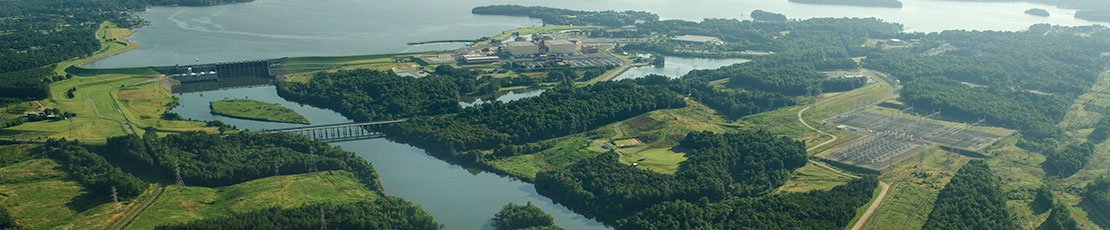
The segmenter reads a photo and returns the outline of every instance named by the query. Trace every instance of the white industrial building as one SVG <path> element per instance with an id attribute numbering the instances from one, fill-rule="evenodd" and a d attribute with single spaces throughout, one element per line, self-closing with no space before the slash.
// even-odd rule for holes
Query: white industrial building
<path id="1" fill-rule="evenodd" d="M 514 56 L 521 56 L 539 54 L 539 46 L 534 43 L 526 41 L 515 41 L 509 42 L 504 44 L 503 48 L 510 54 Z"/>
<path id="2" fill-rule="evenodd" d="M 561 53 L 565 54 L 570 53 L 575 53 L 579 52 L 581 46 L 579 42 L 575 41 L 574 42 L 567 40 L 548 40 L 544 41 L 545 48 L 546 46 L 549 53 Z"/>

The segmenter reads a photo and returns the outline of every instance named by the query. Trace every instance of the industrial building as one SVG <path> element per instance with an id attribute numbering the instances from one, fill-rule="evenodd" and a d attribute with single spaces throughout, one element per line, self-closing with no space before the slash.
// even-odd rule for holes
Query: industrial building
<path id="1" fill-rule="evenodd" d="M 548 50 L 548 53 L 560 53 L 564 54 L 575 53 L 579 52 L 581 46 L 580 42 L 574 41 L 574 42 L 567 40 L 547 40 L 543 42 L 545 46 Z"/>
<path id="2" fill-rule="evenodd" d="M 715 37 L 695 35 L 683 35 L 672 38 L 672 40 L 677 41 L 684 42 L 699 43 L 703 43 L 719 45 L 724 44 L 719 38 Z"/>
<path id="3" fill-rule="evenodd" d="M 522 56 L 538 54 L 539 52 L 539 46 L 534 43 L 526 41 L 515 41 L 506 43 L 503 47 L 508 53 L 514 56 Z"/>
<path id="4" fill-rule="evenodd" d="M 463 60 L 465 64 L 485 64 L 498 62 L 500 60 L 497 56 L 477 55 L 473 54 L 469 54 L 467 55 L 463 55 Z"/>

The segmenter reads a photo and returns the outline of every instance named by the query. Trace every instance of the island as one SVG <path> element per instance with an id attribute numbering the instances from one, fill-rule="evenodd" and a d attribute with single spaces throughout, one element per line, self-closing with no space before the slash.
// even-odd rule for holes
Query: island
<path id="1" fill-rule="evenodd" d="M 789 19 L 785 15 L 778 13 L 771 12 L 760 10 L 755 10 L 751 12 L 751 17 L 756 20 L 760 21 L 777 22 L 786 21 Z"/>
<path id="2" fill-rule="evenodd" d="M 228 100 L 215 101 L 210 103 L 211 113 L 218 115 L 236 118 L 254 120 L 289 123 L 302 124 L 310 124 L 309 120 L 291 109 L 287 108 L 275 103 L 272 104 L 253 100 L 241 99 L 230 99 Z"/>
<path id="3" fill-rule="evenodd" d="M 872 7 L 902 8 L 903 4 L 901 1 L 895 0 L 788 0 L 795 3 L 814 4 L 839 5 L 853 6 Z"/>
<path id="4" fill-rule="evenodd" d="M 1025 13 L 1031 15 L 1046 17 L 1050 16 L 1050 13 L 1046 10 L 1038 8 L 1031 8 L 1033 9 L 1026 10 Z"/>

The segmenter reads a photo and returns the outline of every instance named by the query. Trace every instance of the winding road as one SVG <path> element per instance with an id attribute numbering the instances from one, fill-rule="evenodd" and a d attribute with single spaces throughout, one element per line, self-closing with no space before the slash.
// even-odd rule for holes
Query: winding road
<path id="1" fill-rule="evenodd" d="M 879 182 L 881 189 L 879 196 L 875 199 L 852 228 L 852 230 L 860 230 L 866 222 L 882 202 L 890 188 L 890 184 L 880 180 Z M 798 121 L 808 128 L 822 135 L 830 137 L 831 139 L 811 147 L 807 148 L 807 152 L 812 151 L 818 148 L 836 141 L 838 140 L 838 136 L 818 129 L 807 123 L 803 118 L 803 113 L 816 106 L 822 102 L 834 100 L 841 96 L 837 96 L 814 104 L 808 107 L 801 109 L 797 114 Z M 860 178 L 859 176 L 848 174 L 834 168 L 826 164 L 811 160 L 808 162 L 834 172 L 838 174 L 857 179 Z M 889 90 L 886 98 L 890 98 L 894 96 L 894 85 L 885 79 L 879 79 L 879 81 L 886 83 Z M 886 99 L 879 100 L 879 102 L 885 101 Z"/>

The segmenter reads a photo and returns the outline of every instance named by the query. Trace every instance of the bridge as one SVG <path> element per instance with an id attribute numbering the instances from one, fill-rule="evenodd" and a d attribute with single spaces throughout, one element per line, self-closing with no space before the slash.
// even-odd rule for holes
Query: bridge
<path id="1" fill-rule="evenodd" d="M 400 119 L 400 120 L 365 122 L 358 122 L 307 126 L 288 128 L 268 130 L 267 133 L 293 133 L 305 135 L 312 139 L 330 142 L 335 142 L 356 140 L 380 138 L 385 137 L 384 133 L 380 131 L 382 126 L 390 124 L 398 123 L 407 121 L 407 119 Z"/>

